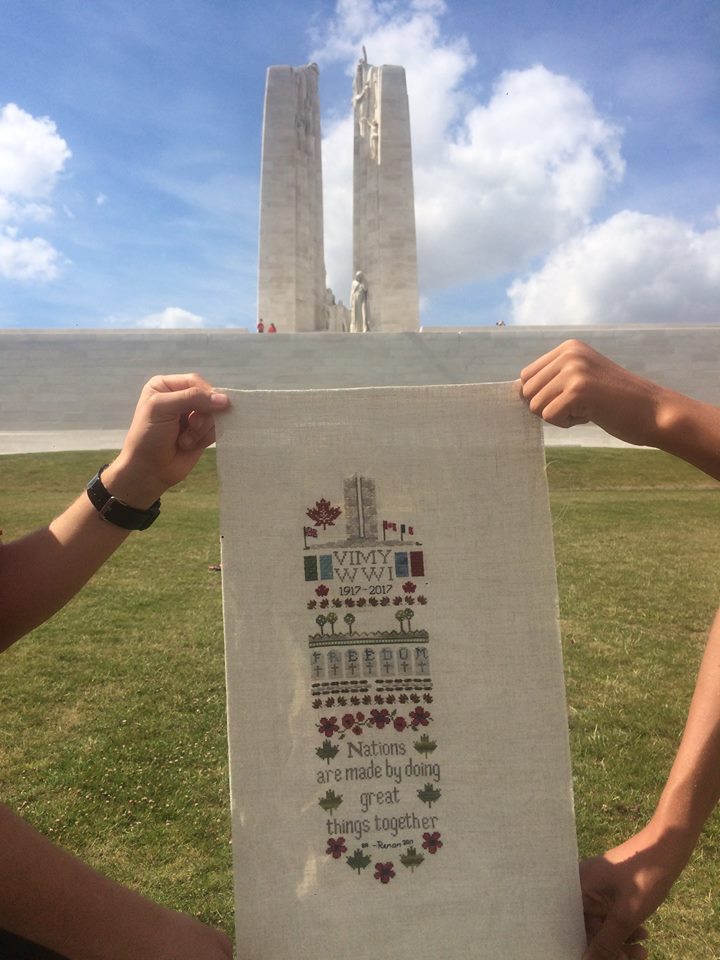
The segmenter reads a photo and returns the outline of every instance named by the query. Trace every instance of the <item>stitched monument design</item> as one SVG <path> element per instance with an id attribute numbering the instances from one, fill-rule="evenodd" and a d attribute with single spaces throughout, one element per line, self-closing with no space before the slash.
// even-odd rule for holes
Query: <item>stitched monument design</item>
<path id="1" fill-rule="evenodd" d="M 442 797 L 438 743 L 433 734 L 434 712 L 429 633 L 423 623 L 423 612 L 431 601 L 424 549 L 415 518 L 396 516 L 391 504 L 380 504 L 375 479 L 357 474 L 344 478 L 341 503 L 328 497 L 328 490 L 304 511 L 302 572 L 307 589 L 309 676 L 308 695 L 319 742 L 314 754 L 323 764 L 316 772 L 317 785 L 328 787 L 318 798 L 319 826 L 324 829 L 325 854 L 386 885 L 404 868 L 409 875 L 443 847 L 436 808 Z"/>

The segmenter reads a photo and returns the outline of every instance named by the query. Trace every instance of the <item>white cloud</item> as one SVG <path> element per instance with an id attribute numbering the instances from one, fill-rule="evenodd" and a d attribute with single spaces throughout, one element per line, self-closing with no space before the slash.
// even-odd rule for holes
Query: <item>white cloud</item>
<path id="1" fill-rule="evenodd" d="M 519 324 L 599 324 L 654 323 L 658 324 L 717 323 L 720 316 L 720 226 L 701 233 L 676 220 L 624 210 L 600 225 L 589 228 L 554 251 L 540 270 L 526 279 L 514 282 L 508 292 L 512 305 L 512 321 Z"/>
<path id="2" fill-rule="evenodd" d="M 411 114 L 420 282 L 424 290 L 495 277 L 522 268 L 585 225 L 608 185 L 622 178 L 624 166 L 620 153 L 620 130 L 599 115 L 589 95 L 573 80 L 539 67 L 501 74 L 485 102 L 480 102 L 470 83 L 476 60 L 465 38 L 444 38 L 439 21 L 445 8 L 441 0 L 416 0 L 410 3 L 340 0 L 323 43 L 312 55 L 320 64 L 346 60 L 349 74 L 364 44 L 372 64 L 393 63 L 405 65 Z M 331 287 L 342 292 L 350 281 L 352 129 L 349 116 L 327 123 L 323 150 L 326 232 L 326 260 Z"/>
<path id="3" fill-rule="evenodd" d="M 0 109 L 0 276 L 12 280 L 46 280 L 56 278 L 63 259 L 49 242 L 39 237 L 29 238 L 20 237 L 12 225 L 30 221 L 46 221 L 52 216 L 52 208 L 48 201 L 65 163 L 72 155 L 66 143 L 59 135 L 55 124 L 48 118 L 35 118 L 10 102 Z"/>
<path id="4" fill-rule="evenodd" d="M 71 153 L 65 141 L 59 136 L 55 123 L 46 117 L 35 118 L 10 102 L 0 110 L 0 193 L 21 198 L 35 198 L 45 196 L 52 192 L 57 177 Z"/>
<path id="5" fill-rule="evenodd" d="M 175 328 L 200 328 L 206 325 L 205 318 L 178 307 L 167 307 L 162 312 L 149 315 L 143 318 L 138 325 L 142 327 L 166 329 Z"/>
<path id="6" fill-rule="evenodd" d="M 14 230 L 0 227 L 0 278 L 15 280 L 51 280 L 57 277 L 62 259 L 56 250 L 42 238 L 20 238 Z"/>

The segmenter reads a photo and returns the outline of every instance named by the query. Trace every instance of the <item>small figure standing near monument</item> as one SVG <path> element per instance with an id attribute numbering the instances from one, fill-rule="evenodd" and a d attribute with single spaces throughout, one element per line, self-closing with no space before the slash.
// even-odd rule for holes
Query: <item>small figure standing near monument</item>
<path id="1" fill-rule="evenodd" d="M 264 322 L 262 318 L 260 318 L 257 323 L 256 325 L 256 329 L 257 333 L 264 333 Z"/>
<path id="2" fill-rule="evenodd" d="M 350 328 L 350 333 L 364 333 L 369 332 L 368 311 L 368 306 L 367 302 L 368 294 L 368 288 L 363 275 L 362 271 L 357 271 L 351 287 L 350 301 L 351 305 L 350 309 L 351 313 Z"/>

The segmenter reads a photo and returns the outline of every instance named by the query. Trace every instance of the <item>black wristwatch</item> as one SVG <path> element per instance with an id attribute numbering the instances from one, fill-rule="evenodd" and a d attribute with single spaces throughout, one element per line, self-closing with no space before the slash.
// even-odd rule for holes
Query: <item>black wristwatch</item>
<path id="1" fill-rule="evenodd" d="M 89 500 L 102 518 L 117 526 L 127 530 L 145 530 L 155 521 L 160 512 L 161 502 L 159 498 L 149 508 L 144 510 L 132 507 L 111 495 L 102 482 L 101 475 L 109 464 L 104 464 L 89 482 L 86 488 Z"/>

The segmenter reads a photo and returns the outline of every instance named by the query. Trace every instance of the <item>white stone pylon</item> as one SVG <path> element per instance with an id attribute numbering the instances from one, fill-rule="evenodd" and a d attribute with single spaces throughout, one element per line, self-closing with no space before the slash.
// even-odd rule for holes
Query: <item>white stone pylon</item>
<path id="1" fill-rule="evenodd" d="M 411 139 L 408 99 L 404 67 L 388 65 L 371 66 L 363 56 L 357 67 L 353 89 L 354 131 L 353 278 L 360 272 L 366 289 L 365 298 L 366 323 L 368 331 L 417 331 L 419 326 L 419 307 Z M 351 315 L 351 328 L 360 332 L 360 318 Z"/>
<path id="2" fill-rule="evenodd" d="M 258 282 L 258 319 L 263 319 L 266 331 L 272 322 L 279 333 L 321 330 L 327 327 L 323 226 L 321 139 L 317 65 L 310 64 L 302 67 L 272 66 L 267 71 L 262 153 Z"/>

